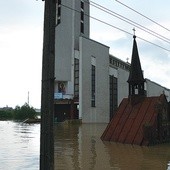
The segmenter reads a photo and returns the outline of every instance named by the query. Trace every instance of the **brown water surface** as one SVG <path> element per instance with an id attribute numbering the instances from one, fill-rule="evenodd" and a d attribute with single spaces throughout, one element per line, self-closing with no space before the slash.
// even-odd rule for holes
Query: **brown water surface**
<path id="1" fill-rule="evenodd" d="M 104 142 L 100 140 L 100 137 L 106 127 L 106 124 L 87 124 L 77 125 L 57 124 L 54 126 L 55 142 L 55 170 L 170 170 L 170 144 L 165 144 L 148 147 L 143 147 L 131 145 L 126 145 L 118 143 L 110 142 Z"/>

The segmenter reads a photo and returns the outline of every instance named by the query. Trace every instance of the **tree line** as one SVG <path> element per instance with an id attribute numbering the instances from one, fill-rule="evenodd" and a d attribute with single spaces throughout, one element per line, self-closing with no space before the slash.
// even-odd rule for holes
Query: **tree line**
<path id="1" fill-rule="evenodd" d="M 24 120 L 29 118 L 32 119 L 36 118 L 38 114 L 34 108 L 30 106 L 26 103 L 24 105 L 20 107 L 21 106 L 16 106 L 15 109 L 12 109 L 0 110 L 0 120 Z"/>

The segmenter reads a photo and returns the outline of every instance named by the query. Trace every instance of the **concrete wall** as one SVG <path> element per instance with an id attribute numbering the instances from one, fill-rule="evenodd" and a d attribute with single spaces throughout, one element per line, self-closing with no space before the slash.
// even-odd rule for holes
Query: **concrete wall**
<path id="1" fill-rule="evenodd" d="M 72 34 L 73 30 L 72 23 L 73 18 L 72 17 L 72 11 L 67 9 L 62 6 L 61 7 L 61 23 L 56 26 L 55 45 L 55 74 L 56 80 L 62 81 L 66 81 L 71 80 L 71 67 L 72 51 L 73 47 L 72 38 Z M 67 6 L 72 7 L 72 1 L 70 1 L 62 0 L 62 4 L 66 5 Z"/>
<path id="2" fill-rule="evenodd" d="M 80 5 L 81 0 L 62 0 L 63 7 L 62 5 L 61 8 L 61 21 L 56 27 L 55 48 L 55 55 L 56 53 L 55 62 L 55 74 L 56 80 L 61 81 L 73 81 L 72 78 L 72 73 L 74 62 L 73 64 L 74 54 L 74 50 L 80 48 L 78 47 L 79 41 L 79 36 L 82 35 L 80 31 L 80 27 L 81 17 L 80 19 L 81 13 L 80 15 L 81 7 L 81 3 Z M 84 21 L 84 32 L 83 36 L 88 37 L 89 37 L 89 17 L 85 16 Z M 85 14 L 89 14 L 89 7 L 88 3 L 84 3 L 84 12 Z M 88 2 L 88 0 L 85 1 Z"/>
<path id="3" fill-rule="evenodd" d="M 128 85 L 127 81 L 129 76 L 129 72 L 120 68 L 119 67 L 117 71 L 118 73 L 118 105 L 120 104 L 123 98 L 127 98 L 129 93 L 128 90 Z"/>
<path id="4" fill-rule="evenodd" d="M 129 76 L 129 72 L 120 68 L 116 69 L 117 70 L 117 74 L 114 70 L 115 74 L 114 72 L 115 77 L 119 78 L 118 79 L 118 105 L 120 104 L 123 98 L 127 98 L 129 93 L 128 85 L 127 80 Z M 147 96 L 149 97 L 154 96 L 158 96 L 164 93 L 167 97 L 167 100 L 170 101 L 170 90 L 165 87 L 162 86 L 148 79 L 146 79 L 145 88 L 145 89 L 147 92 Z"/>
<path id="5" fill-rule="evenodd" d="M 74 6 L 72 7 L 78 11 L 74 11 L 73 14 L 74 22 L 73 20 L 74 25 L 73 23 L 74 29 L 73 27 L 74 32 L 73 30 L 74 38 L 74 49 L 79 50 L 79 36 L 83 36 L 89 38 L 90 22 L 89 17 L 90 13 L 89 6 L 89 0 L 84 0 L 84 33 L 81 33 L 80 30 L 81 16 L 80 18 L 81 14 L 80 16 L 81 8 L 80 9 L 81 4 L 81 0 L 73 0 L 73 4 Z"/>
<path id="6" fill-rule="evenodd" d="M 167 100 L 170 101 L 170 90 L 152 81 L 148 79 L 146 79 L 146 87 L 147 95 L 148 97 L 153 96 L 158 96 L 164 93 L 167 97 Z"/>
<path id="7" fill-rule="evenodd" d="M 91 123 L 95 122 L 98 123 L 105 122 L 109 122 L 109 47 L 103 45 L 92 40 L 82 37 L 80 37 L 80 80 L 79 84 L 80 84 L 79 105 L 79 115 L 83 122 L 86 123 Z M 91 69 L 92 61 L 93 63 L 95 59 L 96 71 L 96 91 L 95 95 L 96 99 L 96 105 L 95 107 L 91 107 Z"/>

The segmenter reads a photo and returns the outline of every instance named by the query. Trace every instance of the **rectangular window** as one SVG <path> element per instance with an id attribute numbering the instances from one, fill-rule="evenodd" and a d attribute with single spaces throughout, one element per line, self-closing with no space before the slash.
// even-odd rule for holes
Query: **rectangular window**
<path id="1" fill-rule="evenodd" d="M 84 3 L 85 2 L 81 1 L 81 7 L 80 20 L 81 20 L 80 25 L 80 29 L 81 33 L 85 34 L 84 33 Z"/>
<path id="2" fill-rule="evenodd" d="M 84 33 L 84 23 L 81 22 L 80 28 L 81 26 L 80 30 L 81 28 L 81 33 L 85 34 Z"/>
<path id="3" fill-rule="evenodd" d="M 75 98 L 79 98 L 79 60 L 75 58 L 74 61 L 74 96 Z"/>
<path id="4" fill-rule="evenodd" d="M 57 3 L 57 25 L 60 24 L 61 20 L 61 0 L 58 0 Z"/>
<path id="5" fill-rule="evenodd" d="M 110 86 L 110 120 L 111 120 L 113 116 L 116 111 L 118 106 L 118 101 L 117 103 L 118 98 L 117 85 L 117 78 L 112 75 L 109 76 L 110 84 L 109 82 Z"/>
<path id="6" fill-rule="evenodd" d="M 58 16 L 61 16 L 61 8 L 58 8 Z"/>
<path id="7" fill-rule="evenodd" d="M 81 22 L 84 21 L 84 13 L 85 12 L 81 11 Z"/>
<path id="8" fill-rule="evenodd" d="M 94 107 L 95 107 L 95 73 L 96 69 L 95 71 L 95 67 L 96 66 L 92 65 L 91 70 L 91 106 Z"/>
<path id="9" fill-rule="evenodd" d="M 113 76 L 110 75 L 109 77 L 110 85 L 110 120 L 113 116 Z"/>
<path id="10" fill-rule="evenodd" d="M 81 9 L 85 10 L 84 9 L 84 3 L 85 2 L 81 1 Z"/>

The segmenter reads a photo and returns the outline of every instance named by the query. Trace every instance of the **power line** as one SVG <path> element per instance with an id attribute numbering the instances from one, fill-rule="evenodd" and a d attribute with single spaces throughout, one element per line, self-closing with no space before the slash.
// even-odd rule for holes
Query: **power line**
<path id="1" fill-rule="evenodd" d="M 167 38 L 154 31 L 152 31 L 152 30 L 145 27 L 140 24 L 137 23 L 117 13 L 112 11 L 107 8 L 105 8 L 105 7 L 98 4 L 94 2 L 90 1 L 92 4 L 89 3 L 90 5 L 111 15 L 125 22 L 138 28 L 149 34 L 151 34 L 151 35 L 156 37 L 163 41 L 165 41 L 165 42 L 170 44 L 170 39 Z"/>
<path id="2" fill-rule="evenodd" d="M 125 33 L 130 35 L 133 36 L 133 34 L 128 32 L 128 31 L 125 30 L 115 26 L 99 19 L 94 17 L 87 14 L 83 14 L 86 16 L 97 21 L 113 28 Z M 135 36 L 139 38 L 137 39 L 140 39 L 155 46 L 160 48 L 166 51 L 170 52 L 170 50 L 163 47 L 157 44 L 151 42 L 145 39 L 138 36 Z M 78 13 L 82 13 L 81 12 L 77 10 L 63 4 L 60 5 L 70 10 L 72 10 Z"/>
<path id="3" fill-rule="evenodd" d="M 136 13 L 149 20 L 155 24 L 161 27 L 170 32 L 170 30 L 157 22 L 142 14 L 134 9 L 119 1 L 120 0 L 114 0 L 116 1 L 122 5 L 135 12 Z"/>

